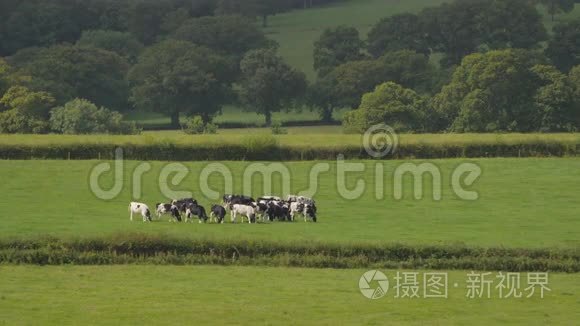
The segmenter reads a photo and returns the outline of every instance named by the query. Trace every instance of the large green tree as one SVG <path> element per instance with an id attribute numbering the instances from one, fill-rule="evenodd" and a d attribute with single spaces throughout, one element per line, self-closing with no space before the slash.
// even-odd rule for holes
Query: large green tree
<path id="1" fill-rule="evenodd" d="M 443 87 L 442 91 L 433 98 L 432 104 L 441 119 L 438 123 L 439 128 L 462 132 L 526 131 L 538 130 L 534 123 L 537 112 L 534 100 L 538 86 L 539 78 L 532 70 L 535 65 L 545 63 L 543 57 L 527 50 L 509 49 L 491 51 L 484 54 L 477 53 L 465 57 L 459 67 L 455 70 L 451 82 Z"/>
<path id="2" fill-rule="evenodd" d="M 425 32 L 420 19 L 417 15 L 409 13 L 403 13 L 384 18 L 375 25 L 368 34 L 367 41 L 367 48 L 369 53 L 375 57 L 379 57 L 387 52 L 402 50 L 411 50 L 426 55 L 430 55 L 430 49 L 425 36 Z"/>
<path id="3" fill-rule="evenodd" d="M 128 77 L 132 87 L 132 101 L 142 110 L 154 110 L 170 116 L 173 127 L 179 127 L 179 116 L 181 112 L 187 115 L 200 115 L 207 123 L 229 98 L 233 72 L 233 68 L 228 60 L 205 47 L 195 45 L 189 42 L 174 40 L 166 40 L 145 50 L 139 58 L 138 62 L 131 70 Z"/>
<path id="4" fill-rule="evenodd" d="M 373 125 L 384 123 L 398 130 L 409 131 L 407 130 L 420 131 L 424 131 L 427 123 L 427 105 L 424 99 L 411 89 L 407 89 L 393 82 L 388 82 L 377 86 L 374 91 L 366 94 L 362 97 L 361 103 L 358 109 L 346 113 L 343 121 L 343 125 L 348 132 L 353 132 L 362 133 Z"/>
<path id="5" fill-rule="evenodd" d="M 325 29 L 319 38 L 314 44 L 314 68 L 318 73 L 319 77 L 325 75 L 335 67 L 346 62 L 351 61 L 359 60 L 363 58 L 362 50 L 364 43 L 360 38 L 358 30 L 353 27 L 339 26 Z"/>
<path id="6" fill-rule="evenodd" d="M 580 18 L 572 21 L 555 25 L 553 29 L 553 35 L 545 52 L 548 57 L 552 60 L 553 64 L 561 70 L 565 72 L 569 71 L 574 66 L 580 64 Z"/>
<path id="7" fill-rule="evenodd" d="M 59 45 L 48 48 L 26 50 L 20 51 L 9 60 L 19 75 L 32 76 L 31 81 L 27 84 L 34 90 L 40 90 L 47 91 L 54 95 L 58 103 L 62 104 L 74 98 L 81 97 L 89 100 L 100 106 L 104 106 L 117 110 L 122 110 L 127 108 L 128 87 L 125 77 L 128 70 L 128 65 L 125 60 L 115 53 L 96 48 L 65 45 Z"/>
<path id="8" fill-rule="evenodd" d="M 232 55 L 239 59 L 249 50 L 268 46 L 270 43 L 261 30 L 255 26 L 253 22 L 246 17 L 238 16 L 221 16 L 194 18 L 187 21 L 173 34 L 173 38 L 180 40 L 191 42 L 195 44 L 207 47 L 227 55 Z"/>
<path id="9" fill-rule="evenodd" d="M 284 104 L 296 99 L 302 95 L 306 89 L 306 79 L 304 74 L 289 66 L 281 57 L 277 55 L 273 49 L 259 49 L 248 52 L 244 57 L 240 64 L 242 76 L 240 84 L 240 99 L 247 109 L 251 110 L 264 115 L 266 120 L 266 125 L 271 125 L 271 117 L 272 113 L 281 110 Z"/>
<path id="10" fill-rule="evenodd" d="M 553 131 L 575 131 L 578 125 L 580 115 L 574 104 L 574 89 L 568 77 L 553 66 L 543 65 L 537 65 L 532 68 L 532 72 L 539 78 L 540 84 L 535 94 L 534 98 L 535 106 L 537 111 L 534 117 L 534 129 L 544 132 Z"/>
<path id="11" fill-rule="evenodd" d="M 48 92 L 35 92 L 23 86 L 12 86 L 0 99 L 0 133 L 44 133 L 48 131 L 48 121 L 49 113 L 56 100 Z"/>
<path id="12" fill-rule="evenodd" d="M 571 12 L 574 8 L 576 0 L 537 0 L 541 5 L 545 7 L 547 11 L 551 16 L 551 20 L 554 21 L 556 14 L 565 13 Z"/>
<path id="13" fill-rule="evenodd" d="M 475 0 L 461 1 L 457 0 L 452 3 L 446 3 L 438 7 L 429 8 L 422 11 L 420 16 L 426 39 L 432 49 L 445 53 L 445 57 L 441 63 L 447 66 L 460 63 L 462 58 L 466 55 L 480 50 L 508 48 L 524 48 L 529 49 L 538 47 L 539 42 L 544 41 L 547 35 L 540 16 L 533 4 L 525 0 Z"/>
<path id="14" fill-rule="evenodd" d="M 78 40 L 77 45 L 85 47 L 94 47 L 110 51 L 115 53 L 127 60 L 128 63 L 133 64 L 135 63 L 139 54 L 143 48 L 143 46 L 131 33 L 106 30 L 87 30 L 89 31 L 84 31 L 80 39 Z"/>

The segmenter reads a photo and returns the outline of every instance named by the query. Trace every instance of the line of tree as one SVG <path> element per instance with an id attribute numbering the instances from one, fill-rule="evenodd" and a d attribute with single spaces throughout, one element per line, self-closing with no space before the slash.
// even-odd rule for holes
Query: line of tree
<path id="1" fill-rule="evenodd" d="M 0 114 L 5 115 L 3 132 L 49 132 L 51 111 L 79 98 L 92 103 L 78 101 L 68 106 L 90 110 L 88 114 L 74 114 L 80 118 L 101 116 L 98 110 L 124 111 L 132 107 L 160 112 L 171 118 L 172 127 L 179 128 L 180 116 L 196 116 L 208 127 L 225 104 L 235 104 L 264 115 L 270 125 L 272 113 L 290 107 L 306 105 L 319 110 L 322 119 L 330 121 L 337 108 L 351 108 L 343 121 L 348 130 L 360 131 L 372 121 L 390 123 L 412 131 L 550 131 L 575 130 L 579 125 L 576 117 L 580 58 L 580 20 L 556 24 L 551 35 L 546 32 L 534 3 L 523 0 L 479 0 L 459 1 L 425 9 L 417 14 L 400 14 L 380 20 L 363 40 L 355 27 L 339 26 L 325 30 L 314 44 L 314 67 L 317 73 L 317 80 L 308 84 L 304 74 L 287 64 L 277 52 L 277 44 L 266 37 L 264 30 L 256 22 L 260 1 L 206 0 L 86 0 L 24 1 L 0 0 L 0 51 L 7 55 L 0 63 Z M 279 0 L 280 8 L 302 8 L 320 4 L 325 1 Z M 430 57 L 436 53 L 443 55 L 440 64 L 434 64 Z M 62 109 L 60 116 L 77 109 Z"/>

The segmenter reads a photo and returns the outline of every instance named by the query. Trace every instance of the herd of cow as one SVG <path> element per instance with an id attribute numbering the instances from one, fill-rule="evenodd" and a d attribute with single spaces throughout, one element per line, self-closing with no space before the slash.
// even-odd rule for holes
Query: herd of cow
<path id="1" fill-rule="evenodd" d="M 296 217 L 302 216 L 305 222 L 310 220 L 314 222 L 318 221 L 316 215 L 317 210 L 315 202 L 313 199 L 302 196 L 290 195 L 284 200 L 276 196 L 265 196 L 261 197 L 256 200 L 248 196 L 240 195 L 224 195 L 222 205 L 216 204 L 212 206 L 208 216 L 205 208 L 192 198 L 173 200 L 170 204 L 161 203 L 155 204 L 155 212 L 158 219 L 165 215 L 170 215 L 170 221 L 181 222 L 184 220 L 188 222 L 195 217 L 199 218 L 199 223 L 212 222 L 223 223 L 228 209 L 230 212 L 231 222 L 235 223 L 238 216 L 240 217 L 242 224 L 246 218 L 249 223 L 256 223 L 259 219 L 263 222 L 268 221 L 294 221 Z M 144 222 L 152 221 L 151 211 L 146 204 L 135 202 L 131 202 L 129 206 L 130 216 L 131 222 L 133 219 L 133 214 L 141 214 Z"/>

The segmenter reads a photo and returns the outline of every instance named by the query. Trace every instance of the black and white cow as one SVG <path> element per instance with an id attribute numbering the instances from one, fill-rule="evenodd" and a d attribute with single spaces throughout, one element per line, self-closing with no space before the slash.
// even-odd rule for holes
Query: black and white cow
<path id="1" fill-rule="evenodd" d="M 130 220 L 133 221 L 133 214 L 141 214 L 143 218 L 143 222 L 152 221 L 151 216 L 151 214 L 149 208 L 146 204 L 135 202 L 131 202 L 128 208 L 130 212 Z"/>
<path id="2" fill-rule="evenodd" d="M 274 221 L 274 219 L 281 221 L 289 220 L 290 218 L 290 214 L 289 205 L 284 202 L 272 201 L 268 203 L 268 207 L 266 211 L 266 215 L 267 215 L 270 221 Z"/>
<path id="3" fill-rule="evenodd" d="M 196 204 L 188 204 L 186 210 L 186 222 L 193 218 L 193 216 L 197 216 L 199 220 L 199 223 L 205 223 L 208 219 L 205 208 L 203 206 Z"/>
<path id="4" fill-rule="evenodd" d="M 305 206 L 303 203 L 297 202 L 291 202 L 289 206 L 290 208 L 290 213 L 289 213 L 291 221 L 294 221 L 296 215 L 304 215 L 304 210 Z"/>
<path id="5" fill-rule="evenodd" d="M 171 217 L 177 222 L 181 222 L 182 220 L 179 208 L 175 205 L 171 205 L 170 210 Z"/>
<path id="6" fill-rule="evenodd" d="M 172 203 L 172 205 L 176 205 L 180 211 L 180 212 L 185 213 L 186 209 L 189 206 L 187 205 L 193 204 L 197 205 L 198 204 L 197 200 L 196 200 L 192 198 L 185 198 L 183 199 L 173 200 Z"/>
<path id="7" fill-rule="evenodd" d="M 267 216 L 266 212 L 268 208 L 268 204 L 263 201 L 259 201 L 257 202 L 251 203 L 255 210 L 256 217 L 259 217 L 262 221 L 263 223 L 266 219 L 266 215 Z"/>
<path id="8" fill-rule="evenodd" d="M 162 215 L 169 214 L 171 213 L 171 208 L 172 204 L 157 203 L 155 206 L 156 208 L 156 214 L 157 218 L 161 218 Z"/>
<path id="9" fill-rule="evenodd" d="M 216 223 L 224 223 L 225 213 L 226 215 L 226 210 L 223 206 L 219 205 L 215 204 L 217 205 L 212 205 L 210 215 L 210 222 L 215 219 Z"/>
<path id="10" fill-rule="evenodd" d="M 313 221 L 313 222 L 317 222 L 316 210 L 316 206 L 313 204 L 305 204 L 304 207 L 303 213 L 305 222 L 309 219 Z"/>
<path id="11" fill-rule="evenodd" d="M 256 201 L 251 197 L 243 195 L 224 195 L 223 198 L 223 204 L 228 208 L 232 205 L 236 204 L 251 205 L 251 204 Z"/>

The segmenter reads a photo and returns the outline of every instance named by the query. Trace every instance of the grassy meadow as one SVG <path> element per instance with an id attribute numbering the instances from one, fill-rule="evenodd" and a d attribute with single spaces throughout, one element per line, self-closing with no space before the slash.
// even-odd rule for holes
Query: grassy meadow
<path id="1" fill-rule="evenodd" d="M 580 205 L 577 199 L 580 173 L 580 158 L 561 158 L 557 159 L 509 159 L 437 160 L 429 161 L 440 169 L 442 177 L 442 198 L 439 202 L 432 199 L 432 181 L 425 177 L 423 200 L 413 199 L 412 177 L 404 177 L 403 200 L 394 200 L 393 172 L 402 161 L 364 162 L 365 172 L 347 173 L 346 183 L 350 190 L 354 188 L 356 180 L 360 178 L 366 183 L 366 189 L 358 199 L 348 200 L 341 197 L 337 187 L 336 162 L 328 162 L 330 171 L 319 175 L 318 190 L 314 197 L 319 207 L 319 223 L 269 223 L 254 225 L 176 224 L 168 222 L 168 218 L 152 223 L 142 223 L 139 216 L 134 222 L 130 222 L 127 207 L 132 198 L 133 184 L 129 181 L 138 162 L 126 161 L 124 169 L 124 185 L 119 196 L 110 201 L 100 200 L 91 191 L 88 183 L 90 171 L 99 161 L 0 161 L 0 191 L 3 195 L 0 208 L 5 214 L 0 231 L 0 238 L 31 237 L 46 235 L 61 237 L 92 237 L 119 233 L 136 232 L 201 239 L 248 239 L 255 241 L 348 243 L 461 244 L 486 247 L 555 247 L 576 248 L 579 244 L 580 221 L 577 216 Z M 482 175 L 469 189 L 479 192 L 479 199 L 474 201 L 459 200 L 450 185 L 451 173 L 461 162 L 473 162 L 481 167 Z M 199 162 L 183 162 L 189 171 L 185 179 L 170 189 L 180 191 L 190 191 L 206 207 L 220 200 L 203 197 L 200 191 L 199 172 L 209 163 Z M 152 169 L 143 176 L 141 201 L 153 207 L 155 203 L 167 200 L 161 193 L 158 182 L 163 162 L 151 162 Z M 289 169 L 291 180 L 291 193 L 308 189 L 310 168 L 318 162 L 294 162 L 285 164 Z M 222 162 L 232 171 L 234 192 L 241 193 L 243 169 L 251 162 Z M 273 188 L 269 191 L 263 190 L 261 177 L 255 175 L 252 181 L 252 195 L 256 197 L 265 193 L 282 194 L 280 177 L 275 175 Z M 375 164 L 383 164 L 384 174 L 379 180 L 383 180 L 385 187 L 383 197 L 378 199 L 375 189 Z M 225 190 L 222 176 L 214 174 L 209 177 L 210 188 L 220 194 Z M 112 184 L 113 173 L 104 175 L 100 183 L 105 189 Z"/>
<path id="2" fill-rule="evenodd" d="M 188 135 L 180 131 L 147 131 L 139 135 L 58 135 L 10 134 L 0 135 L 0 146 L 24 145 L 51 146 L 79 144 L 108 144 L 123 145 L 132 144 L 137 145 L 160 144 L 190 145 L 205 144 L 242 144 L 253 135 L 271 135 L 270 128 L 244 128 L 242 129 L 220 129 L 217 134 Z M 423 145 L 442 146 L 450 145 L 459 146 L 471 144 L 482 145 L 505 144 L 509 145 L 522 144 L 557 143 L 572 145 L 580 143 L 580 133 L 536 133 L 520 134 L 516 133 L 506 134 L 487 134 L 468 133 L 464 134 L 398 134 L 399 146 L 423 144 Z M 343 134 L 341 126 L 319 126 L 315 127 L 287 127 L 288 134 L 282 135 L 272 135 L 280 146 L 302 147 L 319 147 L 362 146 L 363 136 L 358 134 Z"/>
<path id="3" fill-rule="evenodd" d="M 398 325 L 464 325 L 517 324 L 536 325 L 572 325 L 579 316 L 577 310 L 580 288 L 576 275 L 551 273 L 544 299 L 537 293 L 531 298 L 497 298 L 497 290 L 492 289 L 493 298 L 466 298 L 466 271 L 448 272 L 449 287 L 448 298 L 395 298 L 394 281 L 396 271 L 382 270 L 391 281 L 390 289 L 382 299 L 368 301 L 358 290 L 358 279 L 367 270 L 297 269 L 249 267 L 189 266 L 66 266 L 50 267 L 28 266 L 0 266 L 0 323 L 11 325 L 114 324 L 258 324 L 329 325 L 333 324 Z"/>

